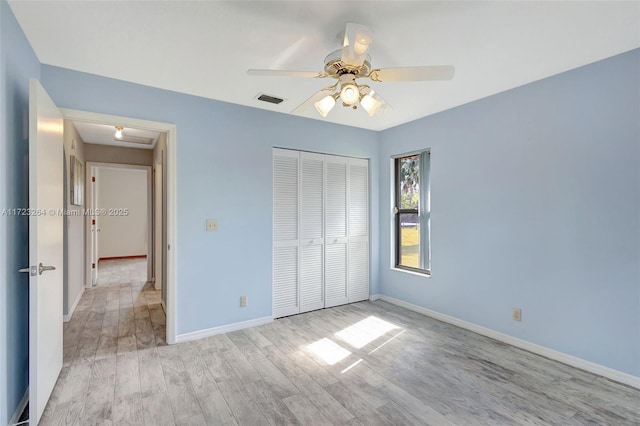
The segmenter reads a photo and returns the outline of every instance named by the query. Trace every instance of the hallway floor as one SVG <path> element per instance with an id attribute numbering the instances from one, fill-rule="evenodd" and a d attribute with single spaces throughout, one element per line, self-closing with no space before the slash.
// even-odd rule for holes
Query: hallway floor
<path id="1" fill-rule="evenodd" d="M 101 260 L 98 264 L 98 272 L 97 287 L 108 287 L 114 285 L 120 285 L 123 283 L 145 283 L 147 275 L 147 258 L 139 258 L 117 259 Z"/>
<path id="2" fill-rule="evenodd" d="M 140 391 L 141 379 L 148 377 L 144 374 L 158 362 L 157 346 L 166 345 L 165 313 L 161 304 L 161 292 L 154 289 L 153 284 L 145 282 L 147 264 L 146 259 L 125 259 L 100 262 L 98 287 L 85 290 L 70 321 L 64 324 L 64 365 L 40 424 L 110 424 L 112 409 L 117 409 L 118 403 L 125 401 L 124 395 Z"/>

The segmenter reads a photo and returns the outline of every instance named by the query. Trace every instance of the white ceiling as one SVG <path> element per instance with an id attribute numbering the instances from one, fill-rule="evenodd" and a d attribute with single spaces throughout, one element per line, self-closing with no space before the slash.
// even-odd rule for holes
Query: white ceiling
<path id="1" fill-rule="evenodd" d="M 246 69 L 262 68 L 322 71 L 324 56 L 341 46 L 337 36 L 349 21 L 373 27 L 374 38 L 370 53 L 374 68 L 425 65 L 452 64 L 457 68 L 454 80 L 445 82 L 417 82 L 371 83 L 372 87 L 392 106 L 392 111 L 371 118 L 363 111 L 336 107 L 325 120 L 312 108 L 303 115 L 316 119 L 375 130 L 388 128 L 636 48 L 640 47 L 640 2 L 540 1 L 463 2 L 457 1 L 387 1 L 365 2 L 292 1 L 278 2 L 256 1 L 57 1 L 9 0 L 10 5 L 39 59 L 43 63 L 194 95 L 286 113 L 334 80 L 263 77 L 247 77 Z M 254 99 L 259 92 L 287 99 L 279 105 L 267 104 Z"/>
<path id="2" fill-rule="evenodd" d="M 126 127 L 122 129 L 126 136 L 131 136 L 152 139 L 151 143 L 147 145 L 136 143 L 131 143 L 117 140 L 114 138 L 117 122 L 112 125 L 91 123 L 79 121 L 72 121 L 84 143 L 109 145 L 132 148 L 145 149 L 153 149 L 158 138 L 159 132 Z"/>

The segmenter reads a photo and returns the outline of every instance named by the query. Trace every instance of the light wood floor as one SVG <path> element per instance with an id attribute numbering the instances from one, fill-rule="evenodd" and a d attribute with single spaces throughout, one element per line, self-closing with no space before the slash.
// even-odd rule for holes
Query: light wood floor
<path id="1" fill-rule="evenodd" d="M 640 390 L 629 388 L 383 302 L 365 302 L 279 319 L 270 324 L 171 346 L 163 344 L 164 320 L 155 292 L 149 286 L 127 284 L 87 290 L 71 322 L 65 326 L 65 364 L 41 424 L 250 425 L 284 424 L 413 425 L 534 425 L 623 425 L 640 424 Z"/>
<path id="2" fill-rule="evenodd" d="M 98 268 L 97 287 L 109 287 L 115 285 L 120 285 L 124 283 L 131 283 L 138 284 L 146 282 L 147 272 L 147 257 L 136 257 L 138 258 L 114 259 L 108 259 L 99 261 Z"/>

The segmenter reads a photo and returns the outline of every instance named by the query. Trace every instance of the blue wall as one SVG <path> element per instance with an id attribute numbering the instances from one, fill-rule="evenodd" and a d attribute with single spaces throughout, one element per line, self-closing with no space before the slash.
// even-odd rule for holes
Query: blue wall
<path id="1" fill-rule="evenodd" d="M 382 132 L 380 158 L 380 288 L 382 293 L 630 374 L 640 377 L 640 50 L 636 50 Z M 423 278 L 390 269 L 390 156 L 422 148 L 431 148 L 432 194 L 432 278 Z M 522 307 L 522 323 L 511 321 L 511 307 Z"/>
<path id="2" fill-rule="evenodd" d="M 328 153 L 371 158 L 371 176 L 378 176 L 378 152 L 377 133 L 369 131 L 255 109 L 157 89 L 49 66 L 42 66 L 42 83 L 57 105 L 61 107 L 167 122 L 176 124 L 178 137 L 177 152 L 177 248 L 178 334 L 272 315 L 272 146 L 278 146 Z M 372 181 L 372 263 L 372 287 L 377 292 L 377 233 L 378 191 L 377 178 Z M 219 219 L 219 230 L 214 233 L 204 231 L 206 218 Z M 249 303 L 247 308 L 239 308 L 239 297 L 247 294 Z"/>
<path id="3" fill-rule="evenodd" d="M 28 121 L 29 79 L 40 77 L 40 65 L 6 1 L 0 1 L 0 100 L 2 107 L 0 114 L 0 210 L 9 208 L 28 207 Z M 28 265 L 28 217 L 0 216 L 0 424 L 6 424 L 18 405 L 28 385 L 28 275 L 16 272 L 20 268 Z"/>

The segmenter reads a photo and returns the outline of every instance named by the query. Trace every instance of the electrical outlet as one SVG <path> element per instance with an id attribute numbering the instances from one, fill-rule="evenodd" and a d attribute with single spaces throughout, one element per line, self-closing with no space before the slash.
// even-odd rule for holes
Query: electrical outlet
<path id="1" fill-rule="evenodd" d="M 243 307 L 247 307 L 248 302 L 247 301 L 247 296 L 245 295 L 240 297 L 240 306 Z"/>
<path id="2" fill-rule="evenodd" d="M 209 231 L 217 231 L 218 229 L 218 221 L 215 219 L 208 219 L 206 222 L 206 230 Z"/>
<path id="3" fill-rule="evenodd" d="M 522 318 L 522 313 L 520 308 L 513 308 L 512 313 L 512 319 L 515 321 L 521 322 Z"/>

